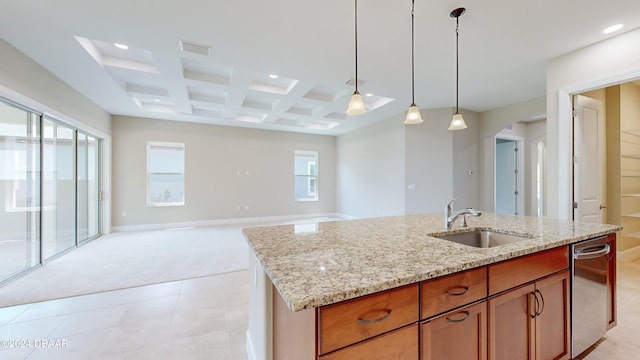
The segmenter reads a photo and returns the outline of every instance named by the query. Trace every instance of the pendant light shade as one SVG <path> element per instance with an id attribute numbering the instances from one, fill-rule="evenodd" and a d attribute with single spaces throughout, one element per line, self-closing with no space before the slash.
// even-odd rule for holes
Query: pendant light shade
<path id="1" fill-rule="evenodd" d="M 467 128 L 467 126 L 462 116 L 462 114 L 457 113 L 455 114 L 454 114 L 449 126 L 448 130 L 462 130 Z"/>
<path id="2" fill-rule="evenodd" d="M 468 128 L 462 116 L 459 111 L 458 101 L 459 75 L 459 55 L 458 49 L 459 27 L 459 17 L 465 13 L 466 9 L 464 8 L 457 8 L 450 13 L 450 17 L 456 17 L 456 110 L 450 123 L 448 130 L 462 130 Z"/>
<path id="3" fill-rule="evenodd" d="M 366 113 L 366 111 L 364 103 L 361 94 L 356 90 L 351 97 L 351 99 L 348 105 L 346 112 L 349 115 L 362 115 Z"/>
<path id="4" fill-rule="evenodd" d="M 412 48 L 411 52 L 412 72 L 412 102 L 407 112 L 405 117 L 404 124 L 410 125 L 413 124 L 418 124 L 423 122 L 419 109 L 415 103 L 415 82 L 414 59 L 414 18 L 415 0 L 412 0 L 411 19 L 411 44 Z"/>
<path id="5" fill-rule="evenodd" d="M 355 6 L 354 16 L 355 18 L 354 25 L 355 23 L 355 32 L 354 30 L 355 38 L 355 90 L 348 105 L 346 112 L 349 115 L 362 115 L 367 112 L 364 103 L 363 99 L 358 90 L 358 49 L 357 22 L 357 0 L 354 0 Z"/>
<path id="6" fill-rule="evenodd" d="M 404 124 L 410 125 L 414 124 L 418 124 L 423 122 L 420 111 L 416 105 L 412 104 L 409 108 L 406 115 L 404 122 Z"/>

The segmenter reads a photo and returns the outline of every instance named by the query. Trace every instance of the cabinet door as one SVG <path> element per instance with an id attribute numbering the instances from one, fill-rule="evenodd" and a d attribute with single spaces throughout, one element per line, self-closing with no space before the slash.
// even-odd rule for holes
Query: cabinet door
<path id="1" fill-rule="evenodd" d="M 608 324 L 607 329 L 613 328 L 617 323 L 617 304 L 616 285 L 617 271 L 616 234 L 609 234 L 607 240 L 611 250 L 607 258 L 608 264 L 607 280 L 608 298 L 607 304 L 608 314 Z"/>
<path id="2" fill-rule="evenodd" d="M 487 305 L 485 301 L 441 316 L 425 322 L 421 326 L 421 360 L 438 360 L 445 359 L 468 360 L 486 360 L 487 356 Z"/>
<path id="3" fill-rule="evenodd" d="M 414 324 L 391 332 L 321 356 L 318 358 L 321 360 L 387 360 L 391 359 L 398 360 L 418 360 L 418 342 L 419 338 L 418 333 L 418 325 Z"/>
<path id="4" fill-rule="evenodd" d="M 537 302 L 537 314 L 535 318 L 536 340 L 536 360 L 561 360 L 570 358 L 570 320 L 569 313 L 570 309 L 569 286 L 569 271 L 567 270 L 540 280 L 535 283 Z"/>
<path id="5" fill-rule="evenodd" d="M 534 284 L 527 284 L 488 300 L 489 326 L 489 360 L 510 360 L 533 359 L 534 351 L 533 345 L 535 340 L 534 318 L 535 310 L 533 293 L 535 289 Z"/>

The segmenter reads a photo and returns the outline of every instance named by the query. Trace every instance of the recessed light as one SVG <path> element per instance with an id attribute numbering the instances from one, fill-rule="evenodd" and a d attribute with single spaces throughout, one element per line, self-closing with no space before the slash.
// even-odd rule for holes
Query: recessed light
<path id="1" fill-rule="evenodd" d="M 606 34 L 612 33 L 617 31 L 621 29 L 624 25 L 622 24 L 617 24 L 608 27 L 603 30 L 603 33 Z"/>
<path id="2" fill-rule="evenodd" d="M 119 43 L 114 43 L 114 47 L 115 46 L 118 48 L 123 50 L 127 50 L 129 47 L 127 45 Z"/>
<path id="3" fill-rule="evenodd" d="M 370 97 L 374 95 L 371 93 L 366 93 L 365 95 L 366 97 Z"/>
<path id="4" fill-rule="evenodd" d="M 154 99 L 155 102 L 160 102 L 160 99 L 156 99 L 158 98 Z"/>
<path id="5" fill-rule="evenodd" d="M 273 79 L 277 79 L 279 76 L 276 74 L 269 74 L 269 78 Z"/>

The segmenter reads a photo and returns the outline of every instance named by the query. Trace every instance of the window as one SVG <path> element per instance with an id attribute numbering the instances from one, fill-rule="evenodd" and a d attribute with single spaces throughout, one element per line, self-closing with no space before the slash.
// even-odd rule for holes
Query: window
<path id="1" fill-rule="evenodd" d="M 185 149 L 184 144 L 176 143 L 149 142 L 147 152 L 148 157 L 147 162 L 147 206 L 182 206 L 185 204 L 184 186 L 184 176 L 185 172 L 184 159 L 184 153 Z"/>
<path id="2" fill-rule="evenodd" d="M 317 182 L 318 178 L 318 156 L 317 152 L 305 151 L 295 151 L 295 192 L 296 200 L 301 201 L 318 201 L 318 186 Z"/>

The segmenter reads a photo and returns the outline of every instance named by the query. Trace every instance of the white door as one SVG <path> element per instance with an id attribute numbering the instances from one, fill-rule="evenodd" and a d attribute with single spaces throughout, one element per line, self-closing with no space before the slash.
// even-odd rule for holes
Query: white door
<path id="1" fill-rule="evenodd" d="M 602 109 L 602 102 L 577 94 L 574 98 L 574 207 L 574 220 L 582 222 L 602 223 L 604 210 L 603 198 L 605 182 L 605 132 L 604 115 Z"/>

